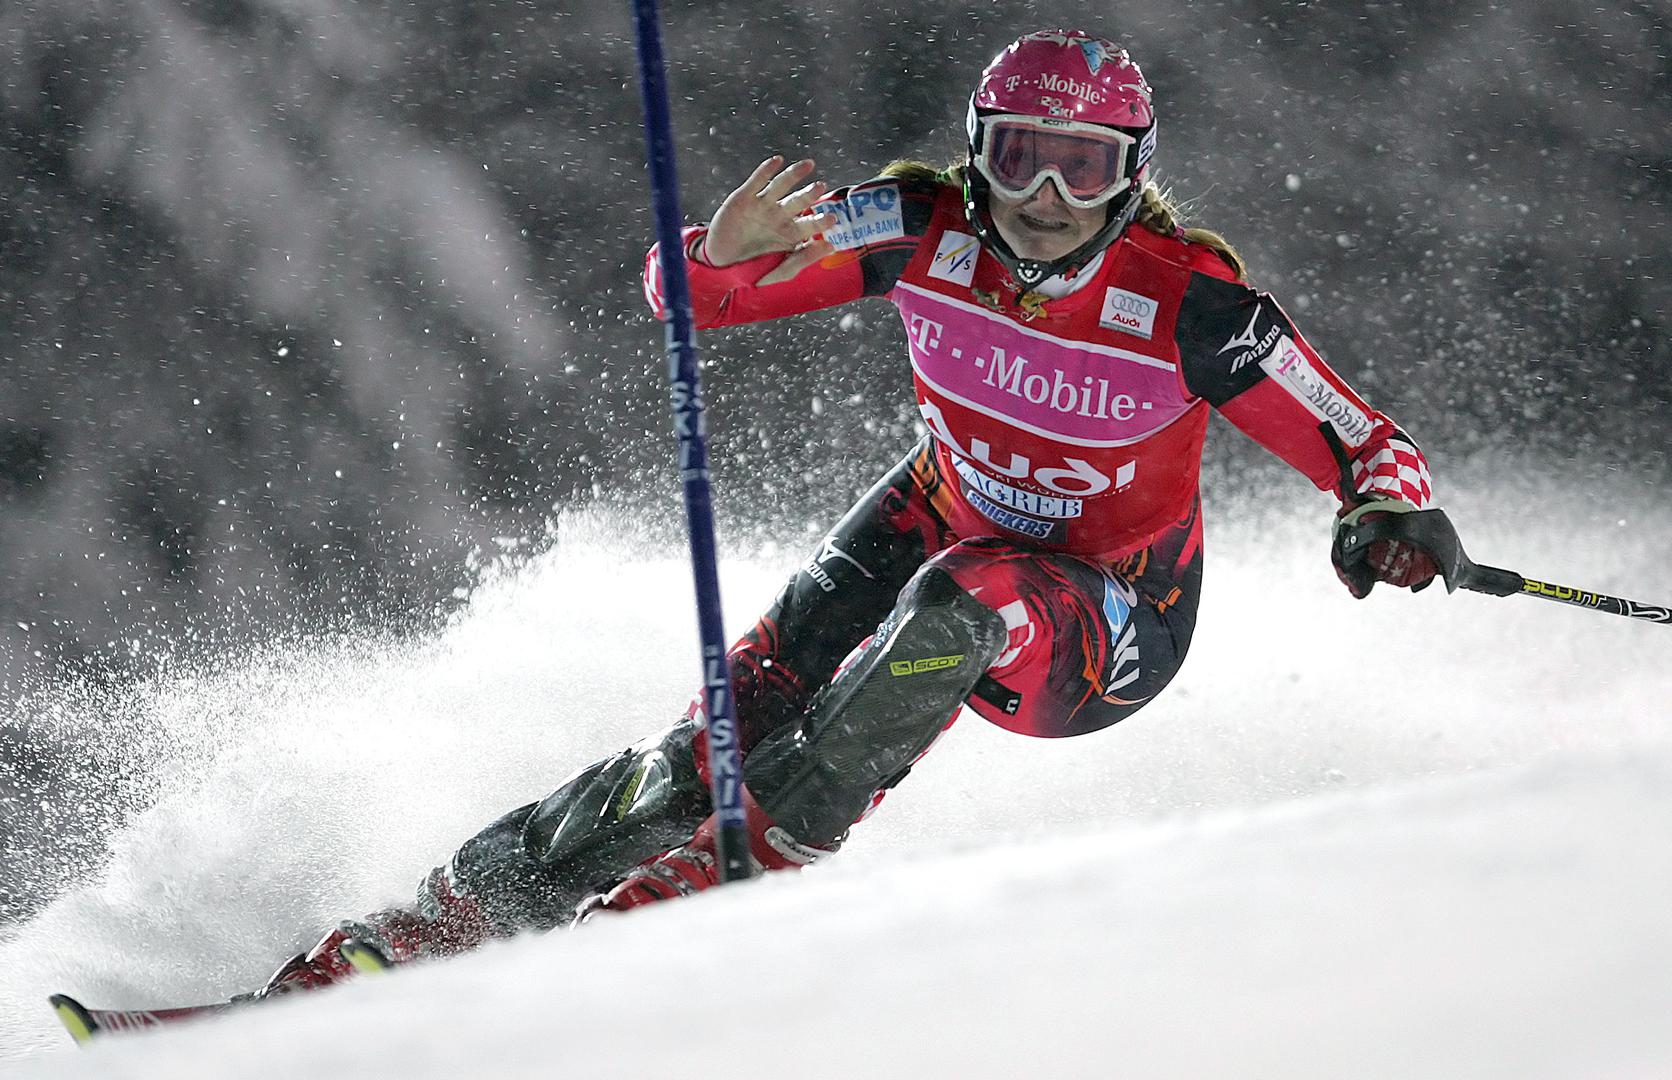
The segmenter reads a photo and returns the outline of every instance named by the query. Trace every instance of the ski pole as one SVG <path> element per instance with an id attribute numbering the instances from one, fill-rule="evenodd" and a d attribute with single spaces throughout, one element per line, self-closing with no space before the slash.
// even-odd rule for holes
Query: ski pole
<path id="1" fill-rule="evenodd" d="M 717 560 L 705 435 L 706 429 L 681 228 L 681 210 L 657 0 L 633 0 L 648 160 L 667 319 L 667 347 L 671 397 L 695 586 L 702 661 L 711 794 L 716 816 L 719 881 L 723 883 L 752 877 L 753 869 L 748 852 L 740 749 L 737 737 L 716 566 Z"/>
<path id="2" fill-rule="evenodd" d="M 1672 624 L 1672 609 L 1567 586 L 1548 583 L 1527 578 L 1513 571 L 1466 562 L 1466 556 L 1459 587 L 1496 596 L 1525 595 L 1652 622 Z"/>
<path id="3" fill-rule="evenodd" d="M 1530 579 L 1514 571 L 1474 563 L 1464 551 L 1456 532 L 1441 510 L 1388 513 L 1365 525 L 1355 525 L 1342 539 L 1344 551 L 1350 554 L 1381 540 L 1406 541 L 1429 552 L 1435 561 L 1450 593 L 1460 588 L 1496 596 L 1525 595 L 1647 621 L 1672 625 L 1672 609 L 1562 585 Z"/>

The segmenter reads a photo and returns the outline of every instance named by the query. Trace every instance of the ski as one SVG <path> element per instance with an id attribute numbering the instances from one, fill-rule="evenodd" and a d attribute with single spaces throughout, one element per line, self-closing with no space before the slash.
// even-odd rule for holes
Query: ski
<path id="1" fill-rule="evenodd" d="M 360 975 L 380 975 L 388 971 L 392 965 L 382 952 L 374 946 L 356 939 L 349 939 L 338 946 L 338 952 Z"/>
<path id="2" fill-rule="evenodd" d="M 238 995 L 226 1002 L 201 1005 L 141 1010 L 92 1009 L 67 994 L 52 994 L 48 1000 L 61 1024 L 78 1044 L 85 1045 L 106 1033 L 127 1033 L 212 1016 L 263 1000 L 261 993 Z M 381 975 L 394 966 L 379 949 L 367 943 L 351 939 L 342 943 L 337 950 L 359 975 Z"/>
<path id="3" fill-rule="evenodd" d="M 213 1004 L 144 1010 L 122 1010 L 89 1008 L 67 994 L 54 994 L 48 999 L 60 1022 L 76 1043 L 84 1045 L 105 1032 L 131 1032 L 217 1014 L 244 1005 L 254 997 Z"/>

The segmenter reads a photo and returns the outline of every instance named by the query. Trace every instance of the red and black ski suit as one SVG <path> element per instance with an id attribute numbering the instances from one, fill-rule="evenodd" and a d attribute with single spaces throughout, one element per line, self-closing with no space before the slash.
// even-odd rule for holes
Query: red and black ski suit
<path id="1" fill-rule="evenodd" d="M 779 285 L 757 285 L 785 256 L 773 254 L 721 269 L 689 261 L 693 311 L 699 329 L 756 322 L 877 295 L 893 301 L 904 322 L 919 409 L 930 436 L 852 510 L 792 581 L 777 606 L 733 652 L 745 740 L 783 721 L 779 699 L 803 701 L 891 608 L 899 589 L 924 560 L 937 559 L 1004 619 L 1008 643 L 968 703 L 991 722 L 1036 737 L 1072 736 L 1114 724 L 1151 698 L 1178 668 L 1191 633 L 1200 574 L 1199 466 L 1209 407 L 1341 499 L 1372 490 L 1424 508 L 1430 496 L 1426 464 L 1414 443 L 1334 374 L 1273 299 L 1246 286 L 1214 249 L 1134 224 L 1056 300 L 1019 297 L 1001 266 L 970 234 L 959 188 L 944 183 L 882 179 L 830 194 L 816 209 L 837 214 L 836 253 Z M 655 250 L 646 261 L 645 291 L 653 310 L 665 317 Z M 1343 493 L 1345 455 L 1355 491 Z M 706 229 L 686 230 L 688 252 Z"/>
<path id="2" fill-rule="evenodd" d="M 1018 294 L 1003 268 L 969 230 L 960 187 L 936 180 L 884 178 L 831 194 L 814 209 L 834 214 L 833 254 L 779 283 L 761 284 L 787 256 L 776 253 L 720 269 L 701 261 L 703 226 L 686 230 L 694 317 L 701 329 L 798 314 L 866 297 L 887 297 L 901 312 L 926 439 L 854 506 L 789 582 L 771 609 L 731 652 L 746 782 L 773 833 L 799 842 L 786 860 L 831 846 L 924 751 L 962 703 L 1003 728 L 1046 738 L 1081 734 L 1115 724 L 1154 697 L 1179 669 L 1192 633 L 1201 573 L 1198 469 L 1210 406 L 1344 503 L 1372 491 L 1422 508 L 1430 501 L 1427 470 L 1420 451 L 1387 417 L 1373 410 L 1328 367 L 1272 299 L 1244 285 L 1217 250 L 1135 225 L 1052 298 Z M 665 318 L 657 252 L 646 261 L 645 292 L 654 312 Z M 772 843 L 756 843 L 757 857 L 772 866 Z"/>
<path id="3" fill-rule="evenodd" d="M 758 284 L 786 258 L 775 254 L 720 269 L 690 260 L 696 324 L 706 329 L 792 315 L 867 297 L 887 297 L 901 312 L 926 436 L 838 522 L 730 656 L 756 860 L 771 869 L 802 864 L 833 847 L 928 748 L 963 703 L 1001 727 L 1042 738 L 1078 735 L 1113 725 L 1150 701 L 1177 672 L 1191 640 L 1201 575 L 1198 469 L 1210 407 L 1345 503 L 1368 491 L 1427 506 L 1428 470 L 1416 445 L 1333 373 L 1272 298 L 1245 285 L 1215 249 L 1135 224 L 1053 298 L 1018 294 L 1002 267 L 968 229 L 959 188 L 938 181 L 883 178 L 830 194 L 816 209 L 835 214 L 834 254 L 779 284 Z M 700 699 L 681 724 L 582 771 L 545 800 L 516 810 L 472 840 L 421 890 L 420 907 L 464 903 L 496 931 L 564 924 L 580 899 L 650 880 L 644 899 L 691 891 L 713 879 Z M 664 316 L 656 252 L 646 261 L 645 290 L 653 310 Z M 689 254 L 705 229 L 686 230 Z"/>

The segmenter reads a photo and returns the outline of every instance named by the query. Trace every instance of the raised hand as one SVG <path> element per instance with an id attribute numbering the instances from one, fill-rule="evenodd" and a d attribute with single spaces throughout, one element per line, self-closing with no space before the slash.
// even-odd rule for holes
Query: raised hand
<path id="1" fill-rule="evenodd" d="M 827 190 L 824 181 L 808 181 L 814 170 L 814 162 L 809 158 L 784 167 L 782 156 L 776 155 L 759 164 L 742 185 L 728 195 L 714 215 L 698 256 L 715 267 L 731 265 L 771 252 L 808 252 L 818 247 L 815 257 L 828 252 L 828 245 L 816 239 L 819 233 L 835 224 L 834 215 L 828 213 L 808 214 L 808 210 Z"/>

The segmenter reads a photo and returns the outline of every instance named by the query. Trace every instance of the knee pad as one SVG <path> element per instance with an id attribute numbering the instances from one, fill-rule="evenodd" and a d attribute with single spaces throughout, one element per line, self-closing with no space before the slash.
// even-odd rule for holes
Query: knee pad
<path id="1" fill-rule="evenodd" d="M 690 752 L 699 724 L 687 720 L 665 733 L 586 767 L 541 802 L 525 805 L 501 817 L 461 845 L 445 870 L 432 875 L 419 890 L 419 910 L 425 911 L 449 900 L 439 889 L 446 888 L 454 899 L 469 899 L 498 934 L 523 929 L 547 930 L 572 920 L 576 903 L 595 889 L 618 879 L 643 860 L 686 840 L 710 812 L 710 801 Z"/>
<path id="2" fill-rule="evenodd" d="M 900 594 L 898 605 L 856 657 L 816 696 L 799 723 L 764 739 L 745 762 L 745 780 L 771 818 L 799 841 L 821 847 L 835 841 L 864 812 L 877 791 L 892 784 L 928 748 L 1004 646 L 1007 636 L 1003 619 L 932 562 L 922 567 Z"/>
<path id="3" fill-rule="evenodd" d="M 710 811 L 710 799 L 692 754 L 701 721 L 688 718 L 668 731 L 585 768 L 534 807 L 523 829 L 523 841 L 530 855 L 549 865 L 618 866 L 623 870 L 688 838 Z"/>

